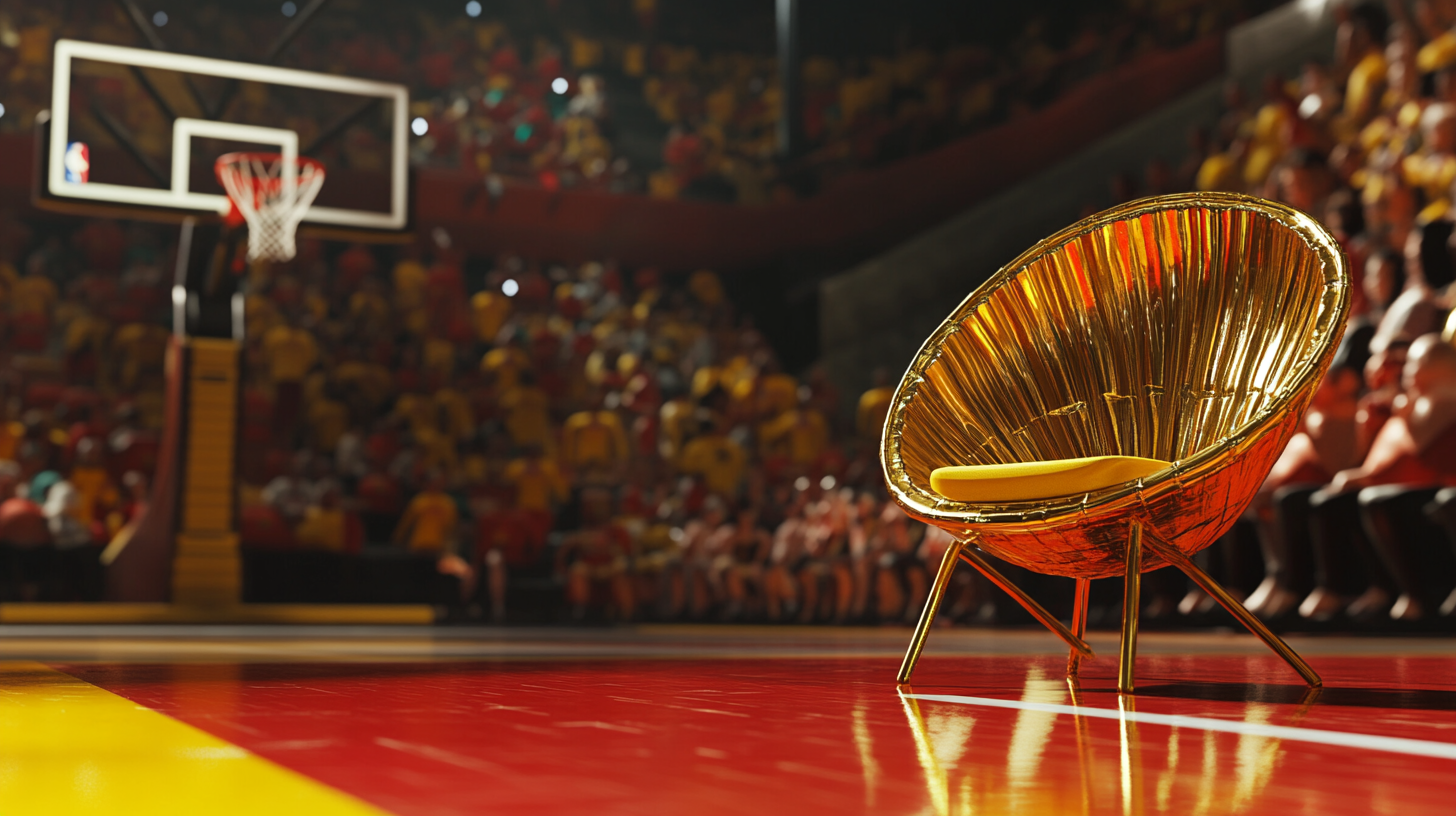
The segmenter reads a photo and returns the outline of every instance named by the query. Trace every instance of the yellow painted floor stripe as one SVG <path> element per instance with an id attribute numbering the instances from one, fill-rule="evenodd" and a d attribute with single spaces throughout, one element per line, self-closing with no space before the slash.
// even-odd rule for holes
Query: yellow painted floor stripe
<path id="1" fill-rule="evenodd" d="M 383 816 L 384 812 L 345 794 L 271 762 L 219 738 L 78 679 L 33 662 L 0 662 L 0 816 L 361 816 Z"/>

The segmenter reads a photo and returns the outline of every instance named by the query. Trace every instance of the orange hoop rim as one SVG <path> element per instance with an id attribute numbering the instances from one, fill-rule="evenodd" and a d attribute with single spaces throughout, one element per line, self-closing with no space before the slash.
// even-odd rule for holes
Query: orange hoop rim
<path id="1" fill-rule="evenodd" d="M 247 163 L 256 162 L 267 165 L 283 161 L 284 157 L 281 153 L 264 151 L 236 151 L 221 155 L 214 161 L 214 170 L 220 183 L 227 186 L 222 177 L 228 168 Z M 294 160 L 299 169 L 309 168 L 315 173 L 326 174 L 323 164 L 318 160 L 304 156 L 297 156 Z M 271 176 L 256 176 L 249 179 L 255 187 L 277 177 Z"/>
<path id="2" fill-rule="evenodd" d="M 232 227 L 240 226 L 245 220 L 243 209 L 235 198 L 229 180 L 223 177 L 229 174 L 235 182 L 244 183 L 252 188 L 254 201 L 249 208 L 252 212 L 263 209 L 263 203 L 276 199 L 281 191 L 281 176 L 273 173 L 272 169 L 280 166 L 285 159 L 284 155 L 275 151 L 235 151 L 218 156 L 214 163 L 214 171 L 218 181 L 223 187 L 228 199 L 228 210 L 224 217 L 225 223 Z M 300 171 L 297 176 L 301 182 L 305 176 L 322 180 L 327 175 L 324 166 L 318 160 L 304 156 L 296 156 L 293 161 Z M 234 168 L 254 165 L 270 168 L 270 173 L 254 175 L 235 172 Z"/>

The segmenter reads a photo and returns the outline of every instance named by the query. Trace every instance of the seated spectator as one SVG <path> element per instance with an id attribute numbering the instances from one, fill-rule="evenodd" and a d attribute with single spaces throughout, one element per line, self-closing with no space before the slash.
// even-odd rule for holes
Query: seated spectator
<path id="1" fill-rule="evenodd" d="M 473 566 L 484 575 L 492 622 L 505 622 L 507 607 L 508 578 L 512 573 L 533 568 L 540 565 L 542 550 L 538 543 L 544 545 L 544 540 L 538 537 L 524 513 L 504 507 L 495 496 L 485 495 L 472 502 L 471 512 L 475 523 L 475 555 Z"/>
<path id="2" fill-rule="evenodd" d="M 555 507 L 569 496 L 569 486 L 553 461 L 541 455 L 540 450 L 527 448 L 527 455 L 514 460 L 505 468 L 503 479 L 515 489 L 515 507 L 529 537 L 527 541 L 528 546 L 539 551 L 545 544 L 546 537 L 553 529 Z"/>
<path id="3" fill-rule="evenodd" d="M 1357 399 L 1361 377 L 1347 365 L 1332 366 L 1316 392 L 1303 423 L 1277 461 L 1248 511 L 1257 525 L 1265 566 L 1265 581 L 1244 601 L 1248 610 L 1275 619 L 1293 608 L 1313 587 L 1306 584 L 1312 576 L 1311 551 L 1307 535 L 1309 497 L 1341 471 L 1358 462 L 1356 423 Z"/>
<path id="4" fill-rule="evenodd" d="M 762 602 L 764 587 L 764 564 L 768 559 L 772 541 L 771 535 L 758 524 L 757 512 L 751 508 L 739 511 L 736 521 L 721 533 L 724 538 L 714 566 L 718 576 L 716 583 L 723 587 L 727 601 L 720 615 L 724 620 L 738 620 L 747 614 L 749 601 Z"/>
<path id="5" fill-rule="evenodd" d="M 9 567 L 5 572 L 8 586 L 3 589 L 5 596 L 22 601 L 42 600 L 42 594 L 54 579 L 54 550 L 50 529 L 41 506 L 28 497 L 28 491 L 17 491 L 14 495 L 0 503 L 0 547 L 5 550 Z M 20 471 L 18 467 L 13 467 L 13 475 L 17 481 Z"/>
<path id="6" fill-rule="evenodd" d="M 301 548 L 340 554 L 356 554 L 361 550 L 363 542 L 363 532 L 357 520 L 353 519 L 341 506 L 339 491 L 333 487 L 327 487 L 318 494 L 316 502 L 307 508 L 295 531 L 295 542 Z"/>
<path id="7" fill-rule="evenodd" d="M 1409 342 L 1422 335 L 1440 331 L 1443 326 L 1445 309 L 1438 300 L 1437 290 L 1456 281 L 1456 265 L 1447 246 L 1452 234 L 1452 221 L 1434 221 L 1417 227 L 1410 235 L 1406 243 L 1406 283 L 1404 291 L 1392 302 L 1380 321 L 1370 342 L 1371 353 L 1382 352 L 1394 342 Z"/>
<path id="8" fill-rule="evenodd" d="M 805 509 L 804 557 L 797 575 L 802 595 L 799 623 L 808 623 L 828 618 L 835 623 L 847 623 L 854 595 L 853 576 L 848 557 L 848 534 L 845 508 L 840 507 L 837 495 L 830 494 L 808 504 Z"/>
<path id="9" fill-rule="evenodd" d="M 878 619 L 885 622 L 896 621 L 914 624 L 927 597 L 929 580 L 918 552 L 917 528 L 912 527 L 908 518 L 898 506 L 888 502 L 880 517 L 880 525 L 870 546 L 870 555 L 877 559 Z"/>
<path id="10" fill-rule="evenodd" d="M 444 492 L 445 483 L 442 474 L 430 473 L 422 489 L 407 505 L 395 531 L 394 538 L 396 544 L 406 547 L 410 552 L 430 557 L 437 557 L 448 551 L 454 545 L 459 516 L 455 501 Z"/>
<path id="11" fill-rule="evenodd" d="M 630 538 L 623 528 L 612 521 L 610 492 L 594 487 L 583 492 L 583 529 L 568 534 L 557 554 L 557 570 L 565 579 L 572 620 L 583 620 L 591 604 L 609 600 L 620 620 L 631 621 L 635 614 L 635 601 L 627 569 L 631 546 Z"/>
<path id="12" fill-rule="evenodd" d="M 316 485 L 309 475 L 313 465 L 313 457 L 308 451 L 301 451 L 293 456 L 288 473 L 275 478 L 264 487 L 260 495 L 261 501 L 274 509 L 291 526 L 296 526 L 316 499 Z"/>
<path id="13" fill-rule="evenodd" d="M 63 601 L 100 600 L 103 580 L 99 560 L 101 548 L 95 545 L 90 526 L 80 518 L 82 497 L 71 483 L 63 480 L 56 483 L 49 489 L 42 509 L 55 551 L 56 585 L 52 594 L 53 599 Z"/>
<path id="14" fill-rule="evenodd" d="M 607 410 L 577 412 L 567 418 L 562 430 L 562 456 L 567 465 L 577 470 L 610 474 L 625 464 L 630 455 L 629 445 L 621 420 L 615 412 Z"/>
<path id="15" fill-rule="evenodd" d="M 121 500 L 120 494 L 102 462 L 102 450 L 98 439 L 88 437 L 79 440 L 76 450 L 76 464 L 71 470 L 68 480 L 77 492 L 76 518 L 87 527 L 93 540 L 100 542 L 108 541 L 120 526 L 121 520 L 116 514 Z"/>
<path id="16" fill-rule="evenodd" d="M 1399 480 L 1382 486 L 1377 480 L 1386 475 L 1369 468 L 1337 474 L 1335 483 L 1348 490 L 1360 488 L 1359 499 L 1365 525 L 1398 593 L 1389 613 L 1396 620 L 1418 620 L 1443 600 L 1456 584 L 1456 562 L 1439 532 L 1421 511 L 1442 487 L 1456 484 L 1456 377 L 1456 348 L 1432 334 L 1417 339 L 1412 345 L 1404 373 L 1405 397 L 1393 422 L 1404 422 L 1410 446 L 1406 453 L 1419 465 L 1399 474 Z"/>
<path id="17" fill-rule="evenodd" d="M 1381 491 L 1363 492 L 1367 489 L 1390 485 L 1417 487 L 1442 484 L 1443 473 L 1432 468 L 1423 455 L 1440 437 L 1444 412 L 1435 408 L 1444 401 L 1431 399 L 1433 392 L 1446 390 L 1445 378 L 1456 372 L 1456 367 L 1449 367 L 1448 354 L 1433 350 L 1437 347 L 1451 349 L 1434 337 L 1422 341 L 1420 358 L 1413 356 L 1406 363 L 1404 380 L 1408 387 L 1394 414 L 1381 428 L 1361 466 L 1336 473 L 1330 484 L 1310 497 L 1316 562 L 1316 588 L 1301 606 L 1301 613 L 1311 618 L 1328 618 L 1342 609 L 1359 618 L 1388 609 L 1395 619 L 1415 619 L 1425 613 L 1416 596 L 1406 597 L 1398 607 L 1393 605 L 1398 587 L 1365 532 L 1361 520 L 1361 505 L 1389 495 Z M 1414 411 L 1415 405 L 1423 406 L 1421 414 Z"/>

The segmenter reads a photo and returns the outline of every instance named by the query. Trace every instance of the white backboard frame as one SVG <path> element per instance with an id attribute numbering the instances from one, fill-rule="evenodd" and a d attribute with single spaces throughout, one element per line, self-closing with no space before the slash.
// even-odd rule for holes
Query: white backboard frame
<path id="1" fill-rule="evenodd" d="M 47 186 L 53 196 L 115 204 L 226 214 L 229 204 L 226 196 L 189 192 L 191 138 L 199 136 L 278 146 L 285 157 L 297 157 L 298 135 L 291 130 L 186 118 L 174 122 L 171 190 L 91 182 L 81 183 L 65 181 L 64 157 L 68 141 L 72 63 L 77 58 L 123 65 L 167 70 L 380 98 L 392 103 L 391 131 L 390 210 L 386 213 L 311 205 L 304 217 L 305 222 L 367 229 L 402 230 L 408 225 L 408 88 L 398 84 L 150 50 L 63 39 L 56 41 Z"/>
<path id="2" fill-rule="evenodd" d="M 227 195 L 190 192 L 191 140 L 199 136 L 273 146 L 277 146 L 282 156 L 285 188 L 290 189 L 297 172 L 298 136 L 296 131 L 188 118 L 178 118 L 174 123 L 172 162 L 172 199 L 185 201 L 190 208 L 202 210 L 210 209 L 225 215 L 230 207 Z"/>

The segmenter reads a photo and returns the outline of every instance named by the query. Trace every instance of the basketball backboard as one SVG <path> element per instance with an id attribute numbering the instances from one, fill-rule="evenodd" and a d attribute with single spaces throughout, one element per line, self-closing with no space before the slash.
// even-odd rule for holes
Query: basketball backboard
<path id="1" fill-rule="evenodd" d="M 214 162 L 219 155 L 240 150 L 261 150 L 316 159 L 327 168 L 327 181 L 302 223 L 350 230 L 399 232 L 409 223 L 408 90 L 401 84 L 106 44 L 61 40 L 55 44 L 52 108 L 42 151 L 41 206 L 142 217 L 226 214 L 229 202 L 214 174 Z"/>

